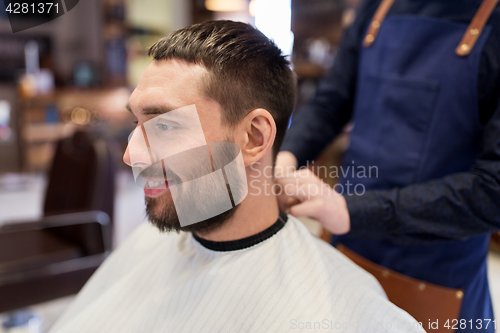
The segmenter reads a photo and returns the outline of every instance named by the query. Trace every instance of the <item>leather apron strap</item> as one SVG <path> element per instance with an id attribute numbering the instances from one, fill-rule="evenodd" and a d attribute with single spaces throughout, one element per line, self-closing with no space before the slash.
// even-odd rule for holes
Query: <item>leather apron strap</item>
<path id="1" fill-rule="evenodd" d="M 469 54 L 474 45 L 481 33 L 487 21 L 498 2 L 498 0 L 484 0 L 474 16 L 467 29 L 465 34 L 463 36 L 461 41 L 456 49 L 456 54 L 460 56 L 465 56 Z"/>
<path id="2" fill-rule="evenodd" d="M 389 10 L 392 6 L 395 0 L 383 0 L 377 9 L 373 17 L 369 27 L 366 35 L 363 41 L 363 46 L 368 47 L 372 45 L 385 18 Z"/>
<path id="3" fill-rule="evenodd" d="M 456 49 L 456 54 L 460 56 L 465 56 L 469 54 L 478 38 L 480 36 L 485 25 L 492 12 L 496 6 L 499 0 L 484 0 L 475 14 L 460 42 Z M 370 47 L 374 42 L 382 24 L 389 10 L 392 6 L 395 0 L 383 0 L 377 9 L 372 19 L 365 37 L 363 41 L 363 47 Z"/>

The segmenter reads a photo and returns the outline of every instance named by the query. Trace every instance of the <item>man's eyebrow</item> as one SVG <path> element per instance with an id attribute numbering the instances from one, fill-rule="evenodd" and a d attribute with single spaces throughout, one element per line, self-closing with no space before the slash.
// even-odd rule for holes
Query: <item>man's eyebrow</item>
<path id="1" fill-rule="evenodd" d="M 145 115 L 158 115 L 166 113 L 173 110 L 178 109 L 176 108 L 175 108 L 167 106 L 149 106 L 151 107 L 146 107 L 143 109 L 142 110 L 142 114 Z"/>
<path id="2" fill-rule="evenodd" d="M 178 109 L 170 106 L 160 105 L 162 106 L 154 106 L 146 107 L 140 112 L 144 115 L 159 115 L 176 109 Z M 129 102 L 128 104 L 127 102 L 126 109 L 132 112 Z"/>

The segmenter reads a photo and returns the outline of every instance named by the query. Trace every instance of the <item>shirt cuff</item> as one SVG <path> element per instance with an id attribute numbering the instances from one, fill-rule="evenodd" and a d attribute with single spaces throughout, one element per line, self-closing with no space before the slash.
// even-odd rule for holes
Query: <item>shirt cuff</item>
<path id="1" fill-rule="evenodd" d="M 376 239 L 389 237 L 387 236 L 396 232 L 397 226 L 394 207 L 392 203 L 384 200 L 374 191 L 368 191 L 361 195 L 350 195 L 344 194 L 350 217 L 351 230 L 348 235 L 350 236 Z"/>

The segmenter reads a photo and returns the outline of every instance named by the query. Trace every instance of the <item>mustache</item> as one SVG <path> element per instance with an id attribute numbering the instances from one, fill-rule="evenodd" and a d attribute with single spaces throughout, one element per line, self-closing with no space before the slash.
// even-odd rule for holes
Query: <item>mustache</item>
<path id="1" fill-rule="evenodd" d="M 144 168 L 137 168 L 141 170 L 140 171 L 139 175 L 144 178 L 162 179 L 166 178 L 168 180 L 180 180 L 181 178 L 176 173 L 166 166 L 164 167 L 162 162 L 160 161 L 154 164 L 153 164 L 148 167 Z"/>
<path id="2" fill-rule="evenodd" d="M 208 174 L 212 171 L 211 165 L 198 165 L 195 163 L 189 165 L 185 165 L 181 169 L 177 164 L 175 169 L 181 173 L 174 172 L 171 168 L 168 167 L 167 163 L 162 163 L 162 160 L 145 168 L 141 168 L 137 167 L 139 173 L 139 177 L 147 179 L 165 179 L 168 181 L 172 181 L 178 184 L 195 179 Z"/>

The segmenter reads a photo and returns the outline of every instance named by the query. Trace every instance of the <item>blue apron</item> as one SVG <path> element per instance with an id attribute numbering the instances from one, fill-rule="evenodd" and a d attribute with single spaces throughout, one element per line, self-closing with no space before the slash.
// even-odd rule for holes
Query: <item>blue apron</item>
<path id="1" fill-rule="evenodd" d="M 356 98 L 353 116 L 354 126 L 349 147 L 344 160 L 344 167 L 354 167 L 356 171 L 375 165 L 378 169 L 378 178 L 372 167 L 372 178 L 353 178 L 352 173 L 342 180 L 345 189 L 348 180 L 352 184 L 363 184 L 366 189 L 389 189 L 440 178 L 453 173 L 469 171 L 477 158 L 481 147 L 482 127 L 479 117 L 477 90 L 477 83 L 481 52 L 491 29 L 487 25 L 469 55 L 464 57 L 456 56 L 455 50 L 467 28 L 467 24 L 419 16 L 390 16 L 384 20 L 376 40 L 370 48 L 361 47 Z M 388 241 L 376 241 L 361 239 L 351 239 L 345 236 L 333 238 L 332 244 L 340 242 L 361 255 L 379 264 L 412 277 L 444 286 L 465 289 L 460 318 L 465 320 L 494 319 L 488 285 L 486 263 L 489 234 L 467 240 L 425 245 L 400 246 Z M 480 331 L 494 332 L 494 325 L 490 324 L 488 328 Z"/>

